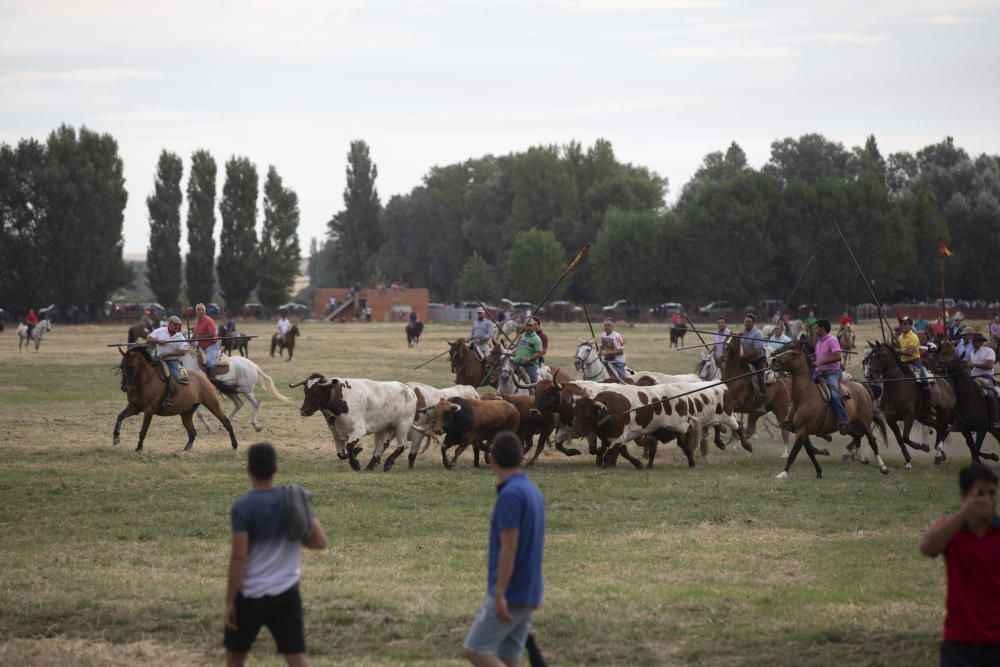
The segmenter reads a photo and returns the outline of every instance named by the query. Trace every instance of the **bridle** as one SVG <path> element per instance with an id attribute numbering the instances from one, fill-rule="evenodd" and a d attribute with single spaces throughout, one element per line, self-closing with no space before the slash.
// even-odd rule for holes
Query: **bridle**
<path id="1" fill-rule="evenodd" d="M 606 370 L 600 360 L 599 356 L 596 352 L 594 345 L 591 341 L 585 341 L 580 343 L 576 354 L 574 358 L 574 365 L 575 369 L 583 373 L 585 381 L 590 381 L 602 378 Z M 596 364 L 600 370 L 595 374 L 591 374 L 590 369 Z M 581 357 L 581 350 L 584 348 L 588 349 L 586 358 Z"/>

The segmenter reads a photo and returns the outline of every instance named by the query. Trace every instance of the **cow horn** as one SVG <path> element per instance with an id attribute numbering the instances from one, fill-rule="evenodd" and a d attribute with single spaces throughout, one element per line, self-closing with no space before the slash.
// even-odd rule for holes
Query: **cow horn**
<path id="1" fill-rule="evenodd" d="M 607 407 L 605 403 L 598 401 L 594 400 L 593 403 L 594 407 L 595 407 L 601 410 L 607 411 Z"/>
<path id="2" fill-rule="evenodd" d="M 517 388 L 524 389 L 531 389 L 537 386 L 538 382 L 533 383 L 521 384 L 514 378 L 513 383 Z M 516 374 L 514 376 L 516 379 Z"/>
<path id="3" fill-rule="evenodd" d="M 463 407 L 460 405 L 455 403 L 451 403 L 452 406 L 451 411 L 456 412 L 460 411 Z"/>
<path id="4" fill-rule="evenodd" d="M 332 378 L 328 380 L 324 379 L 316 383 L 316 386 L 328 387 L 334 384 L 337 380 L 336 378 Z"/>
<path id="5" fill-rule="evenodd" d="M 602 418 L 596 422 L 596 426 L 599 427 L 601 426 L 609 420 L 611 419 L 611 415 L 606 415 L 606 416 Z"/>
<path id="6" fill-rule="evenodd" d="M 306 378 L 302 378 L 304 379 L 291 383 L 288 384 L 289 388 L 294 388 L 302 385 L 306 383 L 309 379 L 308 377 Z"/>
<path id="7" fill-rule="evenodd" d="M 426 436 L 434 438 L 434 436 L 423 428 L 419 427 L 414 424 L 411 424 L 410 428 Z"/>
<path id="8" fill-rule="evenodd" d="M 541 416 L 541 411 L 536 408 L 530 408 L 528 412 L 529 415 L 537 417 L 537 416 Z"/>
<path id="9" fill-rule="evenodd" d="M 553 380 L 553 386 L 556 390 L 561 392 L 563 390 L 563 386 L 560 384 L 554 379 Z"/>

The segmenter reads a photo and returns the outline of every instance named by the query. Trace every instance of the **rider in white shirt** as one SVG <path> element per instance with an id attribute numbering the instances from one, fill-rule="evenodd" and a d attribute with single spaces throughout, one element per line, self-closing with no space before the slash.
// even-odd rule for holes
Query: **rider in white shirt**
<path id="1" fill-rule="evenodd" d="M 282 312 L 277 323 L 279 341 L 283 344 L 285 343 L 285 337 L 291 326 L 286 313 Z"/>
<path id="2" fill-rule="evenodd" d="M 155 344 L 157 355 L 167 366 L 169 370 L 169 376 L 167 390 L 162 405 L 164 407 L 171 407 L 173 397 L 176 392 L 176 383 L 179 378 L 179 371 L 181 364 L 180 358 L 188 352 L 188 343 L 181 331 L 182 323 L 179 317 L 171 316 L 167 321 L 167 325 L 157 329 L 148 335 L 145 341 L 149 344 Z"/>

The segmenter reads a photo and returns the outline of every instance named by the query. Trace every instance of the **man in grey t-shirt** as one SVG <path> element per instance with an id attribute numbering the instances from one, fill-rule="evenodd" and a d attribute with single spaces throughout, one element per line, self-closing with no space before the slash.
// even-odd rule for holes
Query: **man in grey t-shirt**
<path id="1" fill-rule="evenodd" d="M 268 627 L 288 665 L 307 666 L 302 607 L 298 584 L 300 571 L 300 547 L 324 549 L 327 543 L 324 531 L 318 520 L 314 517 L 308 534 L 301 543 L 289 539 L 289 510 L 284 489 L 273 485 L 273 476 L 277 469 L 275 449 L 269 443 L 256 443 L 249 448 L 247 467 L 253 489 L 234 503 L 230 511 L 232 527 L 232 544 L 226 597 L 224 642 L 227 666 L 236 667 L 244 665 L 250 648 L 262 626 Z"/>

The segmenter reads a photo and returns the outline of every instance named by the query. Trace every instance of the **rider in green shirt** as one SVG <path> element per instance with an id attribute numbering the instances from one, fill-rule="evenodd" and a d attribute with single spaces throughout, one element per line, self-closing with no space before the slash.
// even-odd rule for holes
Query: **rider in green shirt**
<path id="1" fill-rule="evenodd" d="M 543 344 L 536 332 L 538 325 L 532 317 L 526 321 L 524 331 L 518 339 L 513 362 L 523 367 L 529 377 L 531 383 L 538 382 L 537 373 L 539 361 L 543 354 Z"/>

